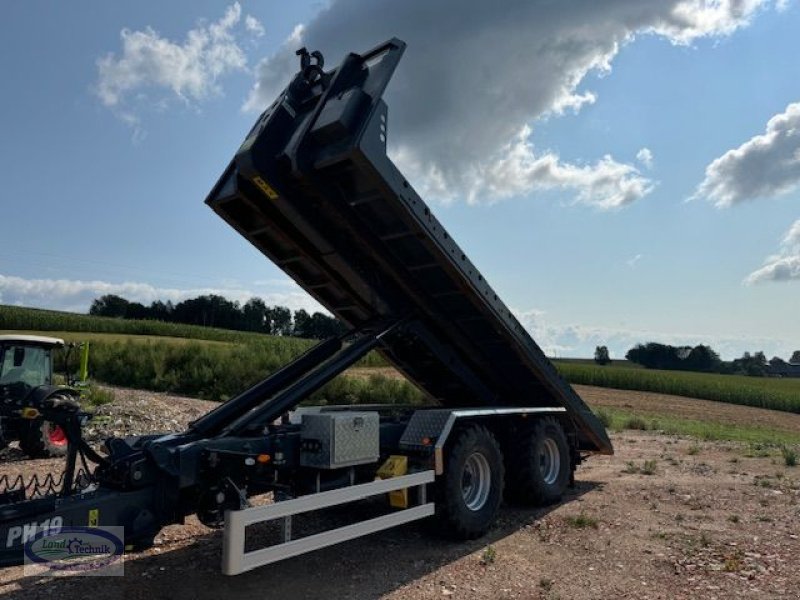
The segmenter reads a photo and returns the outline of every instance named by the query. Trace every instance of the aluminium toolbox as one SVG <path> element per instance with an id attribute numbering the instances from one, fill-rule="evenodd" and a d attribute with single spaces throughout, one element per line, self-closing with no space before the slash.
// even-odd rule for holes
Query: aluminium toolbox
<path id="1" fill-rule="evenodd" d="M 379 414 L 375 412 L 339 412 L 325 413 L 303 413 L 301 424 L 301 453 L 300 462 L 301 466 L 327 469 L 333 469 L 367 463 L 375 463 L 379 458 L 380 449 L 379 434 Z"/>

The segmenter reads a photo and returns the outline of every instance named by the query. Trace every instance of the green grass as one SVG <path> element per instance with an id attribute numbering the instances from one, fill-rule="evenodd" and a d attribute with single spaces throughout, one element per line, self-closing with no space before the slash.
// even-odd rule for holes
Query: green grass
<path id="1" fill-rule="evenodd" d="M 569 527 L 577 529 L 584 529 L 588 528 L 597 529 L 599 523 L 597 518 L 588 515 L 582 512 L 578 515 L 570 516 L 565 517 L 565 521 Z"/>
<path id="2" fill-rule="evenodd" d="M 242 391 L 270 374 L 314 345 L 316 340 L 258 334 L 155 321 L 118 319 L 0 305 L 0 333 L 45 335 L 64 339 L 68 342 L 90 341 L 90 375 L 92 379 L 114 385 L 183 394 L 206 399 L 225 400 Z M 369 396 L 369 401 L 384 402 L 388 385 L 373 393 L 358 383 L 341 384 L 333 382 L 326 389 L 326 394 L 344 402 Z M 357 363 L 361 367 L 387 366 L 384 358 L 372 351 Z M 420 392 L 409 384 L 399 382 L 398 397 L 419 401 Z M 70 372 L 77 371 L 78 353 L 71 353 Z M 56 357 L 55 369 L 63 369 L 62 357 Z M 325 402 L 326 398 L 316 394 L 315 399 Z"/>
<path id="3" fill-rule="evenodd" d="M 273 373 L 309 348 L 311 341 L 287 337 L 269 337 L 245 343 L 218 343 L 199 340 L 187 340 L 183 343 L 165 339 L 143 341 L 137 336 L 123 336 L 90 342 L 90 378 L 94 381 L 131 388 L 174 393 L 204 399 L 225 401 Z M 387 403 L 421 404 L 426 398 L 417 388 L 404 380 L 376 375 L 365 377 L 338 377 L 309 398 L 309 402 L 317 404 Z M 77 370 L 77 352 L 70 356 L 70 373 Z M 56 366 L 61 369 L 61 362 L 57 358 Z M 366 357 L 363 362 L 368 364 L 370 359 Z"/>
<path id="4" fill-rule="evenodd" d="M 645 460 L 640 470 L 641 473 L 647 475 L 654 475 L 657 471 L 657 461 L 653 459 L 651 460 Z"/>
<path id="5" fill-rule="evenodd" d="M 781 447 L 781 453 L 783 457 L 785 465 L 791 467 L 795 467 L 797 464 L 797 453 L 795 449 L 789 447 L 785 445 Z"/>
<path id="6" fill-rule="evenodd" d="M 558 358 L 552 359 L 554 363 L 562 364 L 579 365 L 606 368 L 620 368 L 645 369 L 643 366 L 625 359 L 612 359 L 611 362 L 603 366 L 599 365 L 591 358 Z"/>
<path id="7" fill-rule="evenodd" d="M 312 405 L 339 404 L 402 404 L 421 405 L 428 402 L 427 397 L 416 387 L 404 380 L 375 374 L 365 378 L 358 378 L 343 376 L 338 377 L 302 404 Z"/>
<path id="8" fill-rule="evenodd" d="M 83 401 L 90 406 L 96 407 L 111 403 L 114 401 L 115 397 L 113 390 L 102 388 L 93 384 L 88 386 L 88 388 L 84 390 L 81 396 Z"/>
<path id="9" fill-rule="evenodd" d="M 800 413 L 800 378 L 769 378 L 673 371 L 653 370 L 638 368 L 600 366 L 582 363 L 557 361 L 556 365 L 559 371 L 570 383 L 620 389 L 655 392 L 772 409 L 782 411 Z"/>
<path id="10" fill-rule="evenodd" d="M 496 560 L 497 554 L 495 547 L 489 544 L 485 549 L 482 555 L 481 562 L 485 565 L 493 564 Z"/>
<path id="11" fill-rule="evenodd" d="M 91 344 L 98 343 L 124 342 L 143 343 L 154 343 L 177 344 L 182 345 L 192 343 L 229 346 L 237 342 L 229 342 L 156 335 L 141 335 L 117 333 L 105 333 L 57 331 L 23 330 L 0 330 L 0 335 L 8 334 L 35 335 L 45 335 L 49 337 L 61 338 L 67 342 L 82 342 L 87 341 Z"/>
<path id="12" fill-rule="evenodd" d="M 609 423 L 608 428 L 614 431 L 623 431 L 628 429 L 627 424 L 633 419 L 644 421 L 647 425 L 648 430 L 658 431 L 678 435 L 685 435 L 705 440 L 726 440 L 773 446 L 788 445 L 794 445 L 800 443 L 800 434 L 796 433 L 755 426 L 726 424 L 714 422 L 679 418 L 664 414 L 634 412 L 615 408 L 604 407 L 600 410 Z"/>
<path id="13" fill-rule="evenodd" d="M 309 348 L 317 341 L 290 337 L 274 336 L 263 334 L 149 320 L 129 320 L 31 308 L 0 305 L 0 333 L 26 333 L 59 337 L 71 342 L 83 341 L 98 342 L 162 342 L 172 344 L 186 344 L 192 341 L 204 343 L 214 342 L 232 344 L 243 344 L 253 342 L 281 346 L 288 342 L 303 350 Z M 372 352 L 358 362 L 359 366 L 371 367 L 384 366 L 388 364 L 378 353 Z"/>
<path id="14" fill-rule="evenodd" d="M 640 468 L 632 461 L 627 461 L 625 469 L 623 469 L 623 473 L 632 474 L 654 475 L 657 471 L 657 460 L 645 460 Z"/>
<path id="15" fill-rule="evenodd" d="M 160 336 L 227 342 L 242 342 L 259 338 L 268 337 L 257 333 L 243 332 L 192 325 L 146 320 L 129 320 L 31 308 L 0 305 L 0 330 L 34 331 L 43 334 L 47 332 L 70 332 L 109 333 L 133 335 Z"/>

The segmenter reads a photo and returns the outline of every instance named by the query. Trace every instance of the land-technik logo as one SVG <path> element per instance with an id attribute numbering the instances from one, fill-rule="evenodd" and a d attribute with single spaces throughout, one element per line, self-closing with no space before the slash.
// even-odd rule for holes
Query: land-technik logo
<path id="1" fill-rule="evenodd" d="M 44 527 L 24 545 L 25 568 L 35 569 L 36 574 L 109 575 L 123 575 L 124 527 L 64 527 L 59 530 Z"/>

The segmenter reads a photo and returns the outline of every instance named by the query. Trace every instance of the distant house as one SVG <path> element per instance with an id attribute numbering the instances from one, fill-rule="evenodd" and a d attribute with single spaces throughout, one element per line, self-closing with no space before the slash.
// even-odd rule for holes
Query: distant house
<path id="1" fill-rule="evenodd" d="M 766 370 L 767 375 L 779 377 L 796 377 L 800 378 L 800 363 L 793 363 L 773 360 L 767 365 Z"/>

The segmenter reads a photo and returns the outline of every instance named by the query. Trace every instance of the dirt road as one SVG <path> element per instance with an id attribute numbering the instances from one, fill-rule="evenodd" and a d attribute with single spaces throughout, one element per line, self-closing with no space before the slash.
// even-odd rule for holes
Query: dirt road
<path id="1" fill-rule="evenodd" d="M 340 545 L 230 579 L 219 574 L 221 536 L 194 521 L 165 529 L 154 549 L 127 558 L 124 578 L 31 579 L 23 577 L 21 568 L 0 569 L 0 596 L 24 599 L 62 597 L 109 598 L 358 598 L 562 598 L 800 598 L 800 468 L 787 468 L 776 451 L 769 453 L 739 444 L 697 441 L 644 432 L 627 432 L 612 436 L 617 453 L 614 457 L 594 457 L 579 468 L 577 485 L 562 504 L 544 509 L 505 508 L 496 527 L 483 539 L 468 543 L 452 543 L 429 537 L 422 526 L 411 525 Z M 168 407 L 176 423 L 194 417 L 193 401 L 136 393 L 132 394 L 151 416 Z M 584 396 L 612 394 L 616 401 L 636 406 L 645 400 L 637 393 L 580 389 Z M 745 409 L 712 403 L 724 418 L 750 420 L 756 416 Z M 7 456 L 0 468 L 7 470 L 44 468 Z M 777 415 L 784 424 L 789 415 Z"/>

